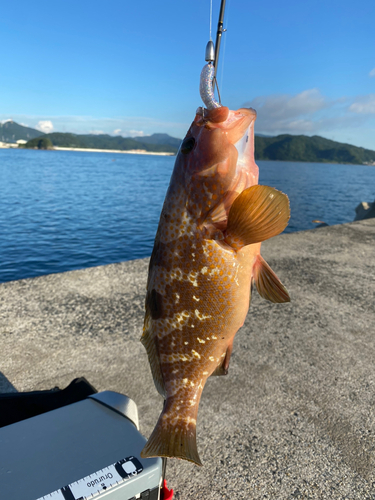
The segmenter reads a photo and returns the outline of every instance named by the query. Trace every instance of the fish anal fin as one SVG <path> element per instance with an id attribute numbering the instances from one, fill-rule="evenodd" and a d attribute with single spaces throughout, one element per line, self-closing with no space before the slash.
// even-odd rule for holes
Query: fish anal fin
<path id="1" fill-rule="evenodd" d="M 228 217 L 228 225 L 225 234 L 225 241 L 230 245 L 237 250 L 247 245 L 261 242 L 277 235 L 283 231 L 287 225 L 290 215 L 289 199 L 284 193 L 268 186 L 256 185 L 244 190 L 234 201 L 230 209 Z"/>
<path id="2" fill-rule="evenodd" d="M 275 303 L 281 303 L 290 302 L 290 297 L 286 289 L 277 276 L 264 259 L 259 254 L 256 258 L 253 268 L 253 276 L 257 290 L 260 296 L 265 299 Z"/>
<path id="3" fill-rule="evenodd" d="M 151 331 L 151 324 L 150 315 L 146 312 L 145 320 L 145 324 L 143 334 L 141 338 L 141 342 L 144 346 L 146 350 L 148 357 L 155 386 L 161 396 L 165 397 L 166 393 L 164 382 L 160 364 L 156 335 Z"/>
<path id="4" fill-rule="evenodd" d="M 196 442 L 196 421 L 197 411 L 193 407 L 192 415 L 174 413 L 172 416 L 169 408 L 168 410 L 169 402 L 167 400 L 162 413 L 149 439 L 140 454 L 142 458 L 159 457 L 178 458 L 187 460 L 201 466 L 202 464 L 198 452 Z"/>
<path id="5" fill-rule="evenodd" d="M 228 346 L 223 361 L 214 371 L 211 375 L 212 376 L 221 376 L 226 375 L 228 374 L 229 366 L 230 359 L 233 348 L 233 339 Z"/>

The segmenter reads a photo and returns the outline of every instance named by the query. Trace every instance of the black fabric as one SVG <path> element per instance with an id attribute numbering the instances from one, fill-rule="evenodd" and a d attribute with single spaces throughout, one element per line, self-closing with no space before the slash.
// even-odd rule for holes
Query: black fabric
<path id="1" fill-rule="evenodd" d="M 57 387 L 50 390 L 19 393 L 12 393 L 0 394 L 0 428 L 38 415 L 53 410 L 82 400 L 93 394 L 97 393 L 97 390 L 83 377 L 73 380 L 66 388 L 61 390 Z"/>

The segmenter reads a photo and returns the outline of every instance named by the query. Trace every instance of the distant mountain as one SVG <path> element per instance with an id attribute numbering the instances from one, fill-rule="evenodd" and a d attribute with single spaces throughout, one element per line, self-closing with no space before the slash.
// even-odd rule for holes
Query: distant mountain
<path id="1" fill-rule="evenodd" d="M 308 162 L 342 163 L 357 164 L 362 164 L 366 162 L 375 162 L 375 151 L 362 148 L 347 144 L 337 142 L 318 136 L 309 137 L 302 135 L 291 135 L 285 134 L 270 138 L 255 136 L 255 157 L 259 160 L 278 160 Z"/>
<path id="2" fill-rule="evenodd" d="M 255 159 L 260 160 L 274 160 L 308 162 L 343 163 L 356 164 L 371 163 L 375 162 L 375 151 L 337 142 L 318 136 L 309 137 L 302 135 L 293 135 L 285 134 L 274 137 L 268 137 L 262 134 L 255 136 Z M 6 121 L 0 129 L 0 139 L 5 142 L 1 137 L 2 130 L 12 130 L 12 136 L 7 142 L 14 141 L 24 137 L 26 133 L 33 134 L 33 138 L 24 147 L 33 148 L 38 147 L 39 140 L 42 136 L 51 140 L 53 146 L 63 147 L 97 149 L 130 150 L 140 149 L 150 152 L 164 152 L 177 153 L 181 140 L 165 134 L 153 134 L 149 136 L 130 138 L 126 138 L 119 136 L 114 137 L 106 134 L 96 135 L 90 134 L 82 135 L 67 133 L 57 133 L 43 134 L 34 129 L 27 128 L 12 122 Z M 17 130 L 22 131 L 23 135 L 16 135 Z"/>
<path id="3" fill-rule="evenodd" d="M 0 142 L 10 143 L 14 143 L 18 140 L 29 140 L 44 135 L 43 133 L 35 129 L 21 125 L 17 123 L 12 120 L 7 120 L 3 122 L 0 122 Z"/>
<path id="4" fill-rule="evenodd" d="M 139 142 L 150 144 L 169 145 L 178 149 L 180 145 L 181 141 L 181 139 L 176 138 L 172 137 L 167 134 L 163 133 L 156 133 L 149 136 L 134 137 L 133 139 Z"/>
<path id="5" fill-rule="evenodd" d="M 126 138 L 119 136 L 114 137 L 106 134 L 95 135 L 91 134 L 86 135 L 66 133 L 57 133 L 44 134 L 44 138 L 49 138 L 54 146 L 61 147 L 78 148 L 99 149 L 122 150 L 120 151 L 133 150 L 144 150 L 150 152 L 165 152 L 176 153 L 179 146 L 174 146 L 167 144 L 148 143 L 132 138 Z M 39 138 L 35 138 L 35 139 L 28 141 L 25 147 L 30 148 L 38 147 Z"/>

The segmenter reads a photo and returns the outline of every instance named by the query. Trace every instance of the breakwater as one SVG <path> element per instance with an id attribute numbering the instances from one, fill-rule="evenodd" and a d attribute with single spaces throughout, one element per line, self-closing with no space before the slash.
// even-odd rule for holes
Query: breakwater
<path id="1" fill-rule="evenodd" d="M 169 460 L 167 471 L 168 484 L 176 490 L 176 499 L 278 499 L 305 498 L 316 499 L 373 498 L 375 477 L 375 423 L 373 409 L 375 378 L 375 337 L 375 282 L 373 270 L 375 259 L 375 219 L 281 235 L 262 244 L 263 255 L 289 290 L 291 304 L 272 304 L 263 300 L 254 292 L 247 321 L 236 337 L 228 376 L 212 378 L 207 382 L 200 405 L 197 442 L 204 467 L 199 468 L 187 463 Z M 141 430 L 148 437 L 163 405 L 153 385 L 145 351 L 139 341 L 141 333 L 148 258 L 77 271 L 0 284 L 0 391 L 20 391 L 64 387 L 75 377 L 84 376 L 99 390 L 114 390 L 129 395 L 138 405 Z"/>

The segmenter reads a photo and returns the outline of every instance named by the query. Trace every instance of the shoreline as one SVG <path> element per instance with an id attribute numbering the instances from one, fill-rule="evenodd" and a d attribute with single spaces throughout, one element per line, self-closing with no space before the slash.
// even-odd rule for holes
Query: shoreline
<path id="1" fill-rule="evenodd" d="M 136 150 L 122 150 L 104 149 L 84 148 L 80 148 L 58 147 L 57 146 L 47 151 L 55 151 L 53 150 L 62 151 L 97 152 L 109 153 L 130 154 L 158 155 L 159 156 L 175 156 L 175 153 L 169 152 L 155 152 L 138 149 Z M 20 148 L 18 144 L 14 143 L 0 143 L 0 149 L 19 149 L 40 150 L 37 148 Z"/>
<path id="2" fill-rule="evenodd" d="M 168 156 L 176 156 L 176 153 L 166 152 L 154 152 L 143 150 L 122 150 L 104 149 L 82 148 L 56 147 L 48 151 L 69 151 L 105 153 L 124 154 L 141 154 L 145 155 Z M 294 163 L 314 163 L 318 164 L 339 165 L 353 165 L 368 166 L 372 167 L 375 166 L 375 162 L 365 162 L 361 164 L 343 163 L 330 162 L 326 161 L 316 162 L 309 162 L 301 160 L 282 160 L 256 159 L 255 161 L 289 162 Z M 0 142 L 0 149 L 23 149 L 38 150 L 38 148 L 19 148 L 19 145 L 15 143 L 6 143 Z"/>
<path id="3" fill-rule="evenodd" d="M 170 152 L 154 152 L 143 150 L 115 150 L 105 149 L 83 148 L 78 148 L 58 147 L 54 147 L 52 151 L 54 150 L 63 151 L 72 151 L 95 152 L 112 153 L 129 154 L 143 154 L 148 155 L 169 156 L 175 156 L 175 154 Z"/>

